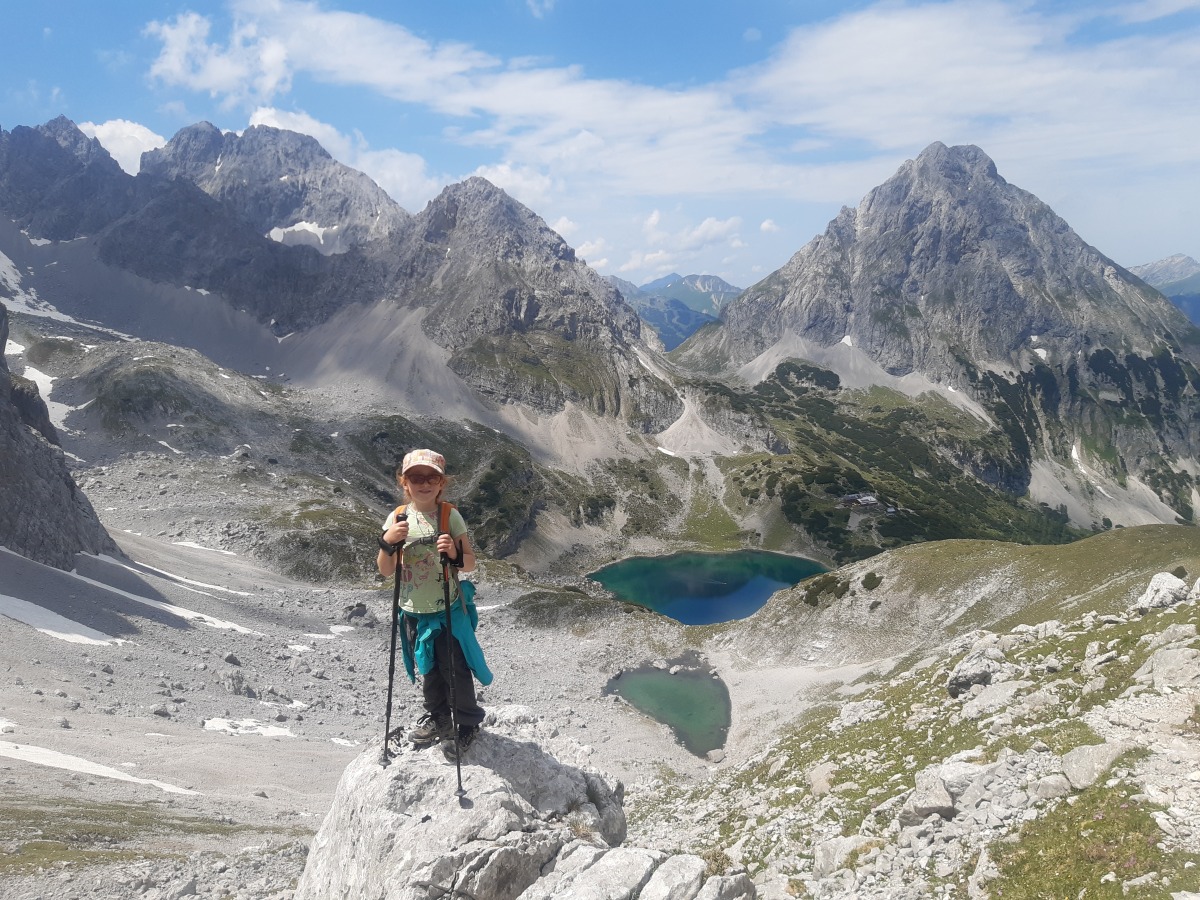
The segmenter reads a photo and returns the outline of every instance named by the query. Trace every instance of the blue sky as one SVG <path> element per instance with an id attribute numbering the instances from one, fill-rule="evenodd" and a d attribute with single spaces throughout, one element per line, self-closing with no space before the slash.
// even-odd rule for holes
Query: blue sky
<path id="1" fill-rule="evenodd" d="M 416 213 L 447 184 L 481 174 L 533 209 L 599 271 L 641 284 L 670 272 L 716 274 L 743 288 L 773 272 L 830 222 L 932 142 L 980 145 L 1006 179 L 1046 200 L 1087 241 L 1123 265 L 1134 266 L 1177 253 L 1200 255 L 1200 0 L 873 2 L 797 2 L 793 0 L 466 0 L 407 2 L 264 0 L 104 3 L 87 0 L 6 4 L 0 15 L 0 128 L 40 124 L 62 113 L 99 139 L 127 170 L 136 170 L 138 154 L 202 119 L 230 131 L 264 123 L 312 133 L 338 159 L 373 176 L 404 208 Z"/>

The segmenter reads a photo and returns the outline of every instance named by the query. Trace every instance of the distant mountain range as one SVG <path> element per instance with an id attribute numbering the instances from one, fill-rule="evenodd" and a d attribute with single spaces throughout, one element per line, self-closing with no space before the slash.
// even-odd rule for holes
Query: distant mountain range
<path id="1" fill-rule="evenodd" d="M 80 405 L 69 421 L 98 435 L 65 433 L 80 460 L 178 446 L 181 419 L 197 428 L 188 453 L 226 457 L 240 442 L 272 446 L 271 458 L 319 486 L 334 471 L 366 507 L 390 501 L 390 460 L 413 433 L 461 448 L 463 503 L 486 519 L 480 546 L 531 567 L 570 566 L 567 553 L 602 541 L 616 553 L 632 539 L 717 541 L 719 534 L 840 562 L 907 541 L 970 536 L 1054 542 L 1114 524 L 1194 520 L 1200 464 L 1200 332 L 1159 293 L 1084 242 L 1046 204 L 1004 180 L 980 148 L 932 145 L 796 253 L 781 269 L 744 291 L 711 276 L 669 276 L 640 287 L 596 274 L 539 216 L 480 177 L 448 186 L 418 214 L 406 213 L 362 175 L 335 162 L 310 138 L 262 126 L 234 136 L 202 123 L 182 130 L 131 178 L 66 118 L 0 134 L 0 298 L 54 370 L 55 394 Z M 102 356 L 79 357 L 54 344 L 46 315 L 72 318 L 111 344 Z M 310 407 L 289 424 L 289 388 L 315 388 L 335 399 L 323 414 Z M 226 369 L 282 390 L 261 410 L 254 380 L 220 392 Z M 204 357 L 155 350 L 151 367 L 124 336 L 198 350 Z M 331 431 L 350 437 L 353 450 L 328 444 Z M 867 494 L 876 506 L 845 500 Z"/>
<path id="2" fill-rule="evenodd" d="M 1130 271 L 1160 291 L 1185 313 L 1194 324 L 1200 324 L 1200 264 L 1190 257 L 1182 254 L 1177 254 L 1154 263 L 1142 266 L 1133 267 Z"/>
<path id="3" fill-rule="evenodd" d="M 607 280 L 619 290 L 624 298 L 638 313 L 639 317 L 657 333 L 666 350 L 672 350 L 702 326 L 717 321 L 717 312 L 741 291 L 716 276 L 691 275 L 684 277 L 673 274 L 638 287 L 632 283 L 613 276 L 607 276 Z"/>

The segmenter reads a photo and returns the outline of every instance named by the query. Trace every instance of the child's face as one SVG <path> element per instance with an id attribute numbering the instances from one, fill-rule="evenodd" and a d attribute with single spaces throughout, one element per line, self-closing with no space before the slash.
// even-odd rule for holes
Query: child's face
<path id="1" fill-rule="evenodd" d="M 402 484 L 409 495 L 417 503 L 436 499 L 442 487 L 444 479 L 442 475 L 430 467 L 418 466 L 410 469 L 402 475 Z"/>

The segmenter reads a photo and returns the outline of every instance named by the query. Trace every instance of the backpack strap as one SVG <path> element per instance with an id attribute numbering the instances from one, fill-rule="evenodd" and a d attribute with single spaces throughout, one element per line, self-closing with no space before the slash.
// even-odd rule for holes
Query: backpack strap
<path id="1" fill-rule="evenodd" d="M 439 532 L 449 534 L 449 528 L 451 512 L 455 508 L 453 504 L 447 501 L 439 501 Z"/>

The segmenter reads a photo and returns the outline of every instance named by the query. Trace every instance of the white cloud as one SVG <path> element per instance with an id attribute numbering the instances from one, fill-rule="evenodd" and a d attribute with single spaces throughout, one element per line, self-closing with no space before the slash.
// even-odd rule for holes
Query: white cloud
<path id="1" fill-rule="evenodd" d="M 602 262 L 595 257 L 608 252 L 608 245 L 606 240 L 602 237 L 592 241 L 585 241 L 577 249 L 578 255 L 588 260 L 594 260 L 591 264 L 595 267 L 600 267 L 607 264 L 607 258 Z"/>
<path id="2" fill-rule="evenodd" d="M 1129 3 L 1119 7 L 1114 10 L 1115 15 L 1124 22 L 1137 23 L 1154 21 L 1174 15 L 1178 13 L 1193 10 L 1200 8 L 1199 0 L 1140 0 L 1140 2 Z"/>
<path id="3" fill-rule="evenodd" d="M 550 226 L 553 230 L 564 238 L 568 238 L 577 231 L 579 226 L 566 216 L 562 216 Z"/>
<path id="4" fill-rule="evenodd" d="M 700 224 L 681 233 L 677 236 L 676 245 L 679 249 L 697 249 L 724 242 L 736 236 L 737 231 L 741 223 L 741 219 L 737 217 L 721 220 L 711 217 L 707 217 Z"/>
<path id="5" fill-rule="evenodd" d="M 777 223 L 772 219 L 768 218 L 761 222 L 759 228 L 762 233 L 774 233 L 779 231 L 780 229 Z"/>
<path id="6" fill-rule="evenodd" d="M 657 250 L 646 253 L 640 252 L 633 252 L 627 261 L 617 269 L 621 272 L 649 272 L 659 275 L 671 272 L 674 267 L 671 256 L 666 250 Z"/>
<path id="7" fill-rule="evenodd" d="M 517 166 L 506 163 L 495 165 L 480 166 L 472 174 L 482 177 L 503 190 L 515 199 L 534 210 L 545 206 L 555 193 L 555 187 L 552 179 L 541 170 L 530 166 Z"/>
<path id="8" fill-rule="evenodd" d="M 141 153 L 163 146 L 167 140 L 141 124 L 122 119 L 115 119 L 98 124 L 90 122 L 79 123 L 78 128 L 87 136 L 97 139 L 124 171 L 135 176 L 140 168 Z"/>
<path id="9" fill-rule="evenodd" d="M 534 17 L 540 19 L 552 12 L 557 0 L 526 0 L 527 6 Z"/>

